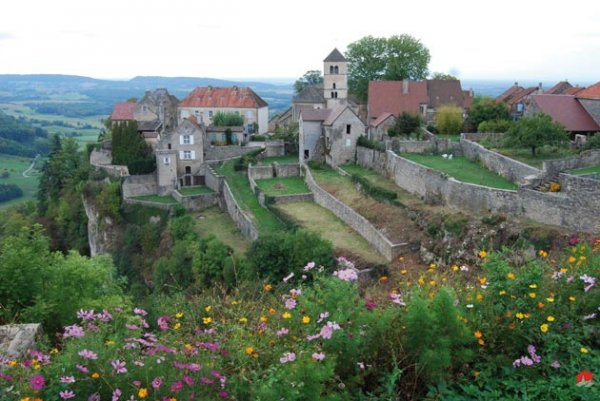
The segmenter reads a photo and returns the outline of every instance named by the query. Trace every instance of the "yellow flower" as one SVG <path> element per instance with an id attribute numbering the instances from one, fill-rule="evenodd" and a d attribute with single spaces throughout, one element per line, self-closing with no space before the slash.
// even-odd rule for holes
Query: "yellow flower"
<path id="1" fill-rule="evenodd" d="M 586 256 L 582 255 L 579 257 L 580 262 L 581 261 L 585 261 L 587 259 Z"/>
<path id="2" fill-rule="evenodd" d="M 507 278 L 511 280 L 514 280 L 515 278 L 515 274 L 513 272 L 509 272 L 507 275 Z"/>
<path id="3" fill-rule="evenodd" d="M 478 341 L 479 345 L 483 346 L 485 343 L 485 341 L 484 340 L 480 338 Z"/>
<path id="4" fill-rule="evenodd" d="M 433 287 L 436 285 L 436 281 L 435 280 L 431 280 L 430 282 L 429 280 L 429 285 Z"/>
<path id="5" fill-rule="evenodd" d="M 506 291 L 504 290 L 500 290 L 499 292 L 499 296 L 500 294 L 501 296 L 506 294 Z"/>
<path id="6" fill-rule="evenodd" d="M 407 274 L 407 270 L 405 269 L 403 269 L 402 271 L 401 269 L 401 273 L 402 275 L 406 275 Z"/>
<path id="7" fill-rule="evenodd" d="M 421 286 L 423 286 L 425 282 L 424 277 L 422 276 L 420 276 L 418 280 L 418 284 Z"/>
<path id="8" fill-rule="evenodd" d="M 209 305 L 204 308 L 204 309 L 206 313 L 210 313 L 210 312 L 212 308 L 212 307 L 213 306 Z"/>
<path id="9" fill-rule="evenodd" d="M 286 311 L 286 312 L 283 313 L 282 317 L 285 319 L 290 319 L 291 317 L 291 313 L 290 313 Z"/>
<path id="10" fill-rule="evenodd" d="M 437 266 L 435 263 L 431 263 L 429 266 L 430 269 L 434 269 L 438 267 Z"/>
<path id="11" fill-rule="evenodd" d="M 576 301 L 576 297 L 574 296 L 569 296 L 568 300 L 572 302 Z"/>
<path id="12" fill-rule="evenodd" d="M 405 261 L 404 260 L 404 257 L 402 256 L 401 256 L 397 259 L 401 262 Z"/>
<path id="13" fill-rule="evenodd" d="M 212 323 L 213 320 L 212 317 L 203 317 L 203 323 L 207 325 L 211 323 Z"/>
<path id="14" fill-rule="evenodd" d="M 529 287 L 529 288 L 534 289 L 536 289 L 537 288 L 537 284 L 533 283 L 534 284 L 530 284 Z"/>
<path id="15" fill-rule="evenodd" d="M 487 281 L 487 278 L 485 277 L 481 278 L 478 278 L 479 281 L 481 285 L 485 285 Z"/>
<path id="16" fill-rule="evenodd" d="M 231 305 L 237 305 L 240 303 L 238 301 L 234 300 L 232 302 L 231 300 Z"/>
<path id="17" fill-rule="evenodd" d="M 106 340 L 105 343 L 105 345 L 110 346 L 116 345 L 114 344 L 116 343 L 112 340 Z"/>
<path id="18" fill-rule="evenodd" d="M 553 297 L 549 297 L 545 299 L 547 300 L 547 301 L 551 303 L 554 302 L 554 298 Z"/>
<path id="19" fill-rule="evenodd" d="M 181 323 L 180 322 L 176 322 L 173 328 L 174 330 L 178 330 L 181 326 Z"/>
<path id="20" fill-rule="evenodd" d="M 564 268 L 560 268 L 560 272 L 564 274 L 565 273 L 567 273 L 568 269 L 563 267 Z"/>
<path id="21" fill-rule="evenodd" d="M 249 346 L 245 348 L 245 352 L 247 355 L 251 355 L 255 353 L 255 351 L 253 347 Z"/>
<path id="22" fill-rule="evenodd" d="M 578 260 L 573 256 L 571 256 L 568 258 L 568 262 L 570 263 L 574 263 Z"/>
<path id="23" fill-rule="evenodd" d="M 548 253 L 546 251 L 542 250 L 541 249 L 538 253 L 542 258 L 546 258 L 548 255 Z"/>
<path id="24" fill-rule="evenodd" d="M 481 372 L 479 371 L 473 371 L 473 374 L 475 378 L 478 378 Z"/>
<path id="25" fill-rule="evenodd" d="M 481 250 L 480 252 L 479 250 L 478 256 L 482 259 L 483 259 L 487 257 L 487 252 L 485 250 Z"/>
<path id="26" fill-rule="evenodd" d="M 8 366 L 13 367 L 17 365 L 17 361 L 15 360 L 11 360 L 8 362 Z"/>
<path id="27" fill-rule="evenodd" d="M 28 397 L 24 397 L 23 399 L 22 397 L 20 401 L 30 401 L 30 398 Z"/>
<path id="28" fill-rule="evenodd" d="M 479 330 L 474 332 L 474 336 L 479 339 L 482 337 L 482 334 Z"/>
<path id="29" fill-rule="evenodd" d="M 59 353 L 59 350 L 57 348 L 53 348 L 50 350 L 50 354 L 55 354 Z"/>
<path id="30" fill-rule="evenodd" d="M 546 333 L 548 331 L 549 327 L 549 325 L 545 323 L 540 326 L 540 329 L 542 333 Z"/>
<path id="31" fill-rule="evenodd" d="M 140 388 L 138 392 L 138 397 L 142 398 L 146 398 L 148 395 L 148 390 L 145 388 Z"/>
<path id="32" fill-rule="evenodd" d="M 547 317 L 547 321 L 549 322 L 553 322 L 555 321 L 555 317 L 550 315 L 550 316 Z"/>
<path id="33" fill-rule="evenodd" d="M 100 377 L 99 373 L 95 372 L 91 374 L 91 377 L 94 379 L 98 379 Z"/>
<path id="34" fill-rule="evenodd" d="M 268 317 L 263 315 L 263 316 L 260 317 L 260 322 L 263 322 L 264 323 L 268 321 Z"/>
<path id="35" fill-rule="evenodd" d="M 380 284 L 382 284 L 386 283 L 389 279 L 388 277 L 384 275 L 385 276 L 381 276 L 378 281 L 379 281 Z"/>
<path id="36" fill-rule="evenodd" d="M 542 302 L 538 302 L 538 305 L 537 305 L 540 309 L 545 307 L 545 304 Z"/>
<path id="37" fill-rule="evenodd" d="M 481 301 L 483 300 L 483 296 L 482 295 L 478 293 L 476 296 L 477 301 Z"/>
<path id="38" fill-rule="evenodd" d="M 520 320 L 524 319 L 524 317 L 525 317 L 523 313 L 519 312 L 514 315 Z"/>
<path id="39" fill-rule="evenodd" d="M 587 348 L 583 347 L 581 347 L 580 350 L 581 353 L 586 354 L 590 351 Z"/>
<path id="40" fill-rule="evenodd" d="M 264 287 L 263 286 L 265 292 L 270 292 L 272 289 L 273 288 L 271 284 L 265 284 Z"/>
<path id="41" fill-rule="evenodd" d="M 459 266 L 455 264 L 452 266 L 452 270 L 455 272 L 459 271 Z"/>
<path id="42" fill-rule="evenodd" d="M 302 317 L 302 322 L 303 324 L 307 324 L 310 323 L 310 317 L 305 315 L 305 316 Z"/>
<path id="43" fill-rule="evenodd" d="M 192 349 L 192 345 L 190 343 L 186 343 L 184 346 L 185 349 L 189 351 L 190 350 Z"/>
<path id="44" fill-rule="evenodd" d="M 239 322 L 243 324 L 247 323 L 247 321 L 248 321 L 246 317 L 241 317 L 239 320 Z"/>
<path id="45" fill-rule="evenodd" d="M 184 317 L 184 313 L 182 312 L 177 312 L 175 315 L 176 318 L 179 319 L 183 318 Z"/>
<path id="46" fill-rule="evenodd" d="M 272 308 L 271 308 L 268 310 L 269 314 L 274 315 L 276 313 L 276 309 Z"/>
<path id="47" fill-rule="evenodd" d="M 171 401 L 176 401 L 178 400 L 174 397 L 172 397 L 168 400 Z"/>

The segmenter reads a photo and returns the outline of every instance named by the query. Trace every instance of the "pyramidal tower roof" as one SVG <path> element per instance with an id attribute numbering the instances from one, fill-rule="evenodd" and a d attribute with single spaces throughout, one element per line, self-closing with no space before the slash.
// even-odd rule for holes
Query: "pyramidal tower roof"
<path id="1" fill-rule="evenodd" d="M 335 49 L 328 55 L 324 61 L 325 62 L 346 62 L 347 60 L 337 48 L 333 48 Z"/>

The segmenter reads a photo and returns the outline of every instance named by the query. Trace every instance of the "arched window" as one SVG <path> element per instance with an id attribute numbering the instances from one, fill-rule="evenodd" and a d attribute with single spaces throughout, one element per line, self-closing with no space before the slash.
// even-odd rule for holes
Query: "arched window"
<path id="1" fill-rule="evenodd" d="M 331 98 L 334 98 L 334 93 L 332 90 L 331 94 Z"/>
<path id="2" fill-rule="evenodd" d="M 334 72 L 334 67 L 332 66 L 330 66 L 330 74 L 333 74 Z"/>
<path id="3" fill-rule="evenodd" d="M 334 74 L 339 74 L 339 68 L 338 66 L 334 66 Z"/>
<path id="4" fill-rule="evenodd" d="M 333 83 L 333 89 L 336 89 L 336 83 Z"/>

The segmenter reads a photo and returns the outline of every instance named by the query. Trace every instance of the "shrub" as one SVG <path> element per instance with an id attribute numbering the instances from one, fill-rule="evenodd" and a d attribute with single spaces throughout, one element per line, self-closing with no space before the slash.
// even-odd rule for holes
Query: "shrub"
<path id="1" fill-rule="evenodd" d="M 352 182 L 359 185 L 360 191 L 366 194 L 376 200 L 381 201 L 393 202 L 397 200 L 397 193 L 374 185 L 370 183 L 367 179 L 358 174 L 352 174 L 351 177 Z"/>
<path id="2" fill-rule="evenodd" d="M 513 123 L 509 120 L 491 120 L 489 121 L 484 121 L 479 124 L 477 131 L 481 133 L 506 133 L 511 127 Z"/>
<path id="3" fill-rule="evenodd" d="M 21 188 L 15 184 L 0 184 L 0 203 L 23 196 L 23 192 Z"/>
<path id="4" fill-rule="evenodd" d="M 435 125 L 439 133 L 443 135 L 455 135 L 459 134 L 463 126 L 463 112 L 461 108 L 456 106 L 450 105 L 444 105 L 439 107 L 436 113 L 435 120 Z"/>
<path id="5" fill-rule="evenodd" d="M 600 131 L 599 133 L 595 133 L 593 136 L 589 137 L 585 144 L 584 149 L 600 149 Z"/>
<path id="6" fill-rule="evenodd" d="M 251 135 L 250 138 L 251 141 L 259 142 L 263 142 L 267 140 L 267 137 L 263 135 Z"/>
<path id="7" fill-rule="evenodd" d="M 358 146 L 362 146 L 371 149 L 383 152 L 385 151 L 385 144 L 381 142 L 373 140 L 368 139 L 366 136 L 362 135 L 358 137 L 357 144 Z"/>

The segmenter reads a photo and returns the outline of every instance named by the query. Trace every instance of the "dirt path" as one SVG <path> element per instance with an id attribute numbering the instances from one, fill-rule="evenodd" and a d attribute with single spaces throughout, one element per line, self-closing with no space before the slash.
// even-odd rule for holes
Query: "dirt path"
<path id="1" fill-rule="evenodd" d="M 31 164 L 26 170 L 22 172 L 22 176 L 26 178 L 30 178 L 32 177 L 29 173 L 34 167 L 37 161 L 41 156 L 39 154 L 37 155 L 36 155 Z"/>

